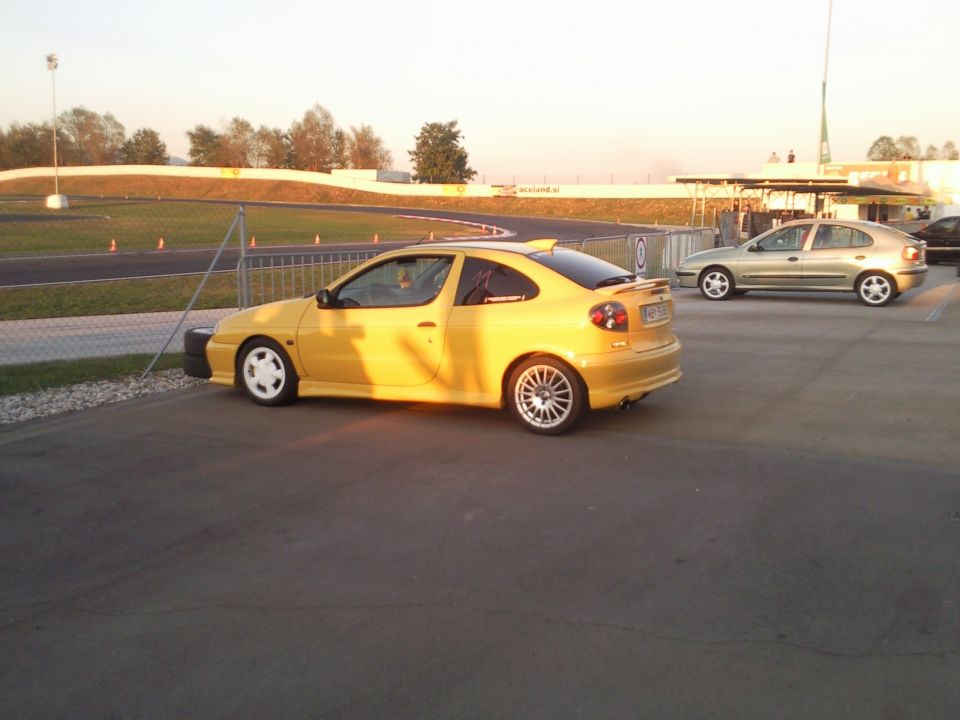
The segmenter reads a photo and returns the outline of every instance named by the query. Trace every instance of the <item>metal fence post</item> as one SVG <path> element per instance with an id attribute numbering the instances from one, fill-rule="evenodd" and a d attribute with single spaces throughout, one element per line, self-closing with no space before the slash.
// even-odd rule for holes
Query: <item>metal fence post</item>
<path id="1" fill-rule="evenodd" d="M 250 290 L 248 282 L 247 265 L 245 261 L 247 244 L 246 237 L 245 208 L 241 205 L 238 210 L 238 215 L 240 223 L 240 275 L 239 279 L 240 287 L 240 296 L 238 300 L 239 309 L 244 309 L 250 306 Z"/>
<path id="2" fill-rule="evenodd" d="M 232 235 L 243 215 L 243 209 L 241 206 L 217 251 L 194 294 L 173 330 L 163 346 L 155 356 L 141 376 L 141 380 L 148 375 L 179 331 L 188 315 L 193 308 L 222 254 L 225 247 Z"/>

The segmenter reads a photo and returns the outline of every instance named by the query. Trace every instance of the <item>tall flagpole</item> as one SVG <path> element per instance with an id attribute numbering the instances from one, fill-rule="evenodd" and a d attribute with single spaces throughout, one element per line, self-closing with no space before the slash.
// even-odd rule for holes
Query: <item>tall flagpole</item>
<path id="1" fill-rule="evenodd" d="M 818 157 L 817 174 L 821 174 L 823 164 L 831 162 L 827 129 L 825 105 L 826 91 L 828 73 L 830 44 L 832 17 L 832 0 L 828 1 L 828 17 L 826 43 L 824 71 L 822 86 L 821 118 L 819 139 L 817 157 Z"/>

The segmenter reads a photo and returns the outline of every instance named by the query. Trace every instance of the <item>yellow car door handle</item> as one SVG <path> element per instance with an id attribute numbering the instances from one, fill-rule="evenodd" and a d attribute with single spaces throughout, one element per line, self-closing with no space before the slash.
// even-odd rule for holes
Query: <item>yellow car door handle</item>
<path id="1" fill-rule="evenodd" d="M 859 255 L 855 257 L 856 260 L 861 261 L 866 259 L 866 256 L 862 255 Z"/>
<path id="2" fill-rule="evenodd" d="M 436 323 L 432 321 L 423 321 L 418 324 L 418 327 L 426 328 L 427 327 L 436 327 Z"/>

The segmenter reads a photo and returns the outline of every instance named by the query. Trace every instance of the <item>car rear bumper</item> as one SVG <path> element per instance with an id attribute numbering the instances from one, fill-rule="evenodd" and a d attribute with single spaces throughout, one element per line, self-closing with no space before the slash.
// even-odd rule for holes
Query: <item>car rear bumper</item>
<path id="1" fill-rule="evenodd" d="M 601 355 L 580 357 L 577 368 L 587 385 L 591 409 L 616 406 L 625 400 L 634 402 L 653 390 L 678 381 L 682 374 L 679 367 L 681 343 L 675 338 L 671 343 L 655 349 L 638 352 L 630 349 Z"/>
<path id="2" fill-rule="evenodd" d="M 927 265 L 919 267 L 896 271 L 897 290 L 901 292 L 916 288 L 922 285 L 925 281 L 928 270 Z"/>

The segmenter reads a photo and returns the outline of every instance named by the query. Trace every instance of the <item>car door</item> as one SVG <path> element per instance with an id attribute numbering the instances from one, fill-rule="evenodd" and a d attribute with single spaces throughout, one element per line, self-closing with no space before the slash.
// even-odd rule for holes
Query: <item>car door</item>
<path id="1" fill-rule="evenodd" d="M 820 223 L 817 227 L 813 240 L 808 249 L 801 253 L 802 283 L 803 287 L 815 287 L 852 289 L 854 282 L 867 261 L 875 253 L 876 246 L 872 237 L 862 230 L 841 224 L 827 223 Z"/>
<path id="2" fill-rule="evenodd" d="M 437 372 L 443 353 L 446 329 L 454 292 L 448 283 L 457 254 L 425 253 L 387 260 L 350 279 L 334 290 L 332 307 L 310 307 L 303 316 L 298 333 L 298 346 L 302 365 L 310 378 L 324 382 L 387 386 L 417 386 L 430 381 Z"/>
<path id="3" fill-rule="evenodd" d="M 800 253 L 813 226 L 812 222 L 787 226 L 772 231 L 745 247 L 738 260 L 735 280 L 737 287 L 747 289 L 751 287 L 784 288 L 796 287 L 800 284 L 801 272 Z"/>

